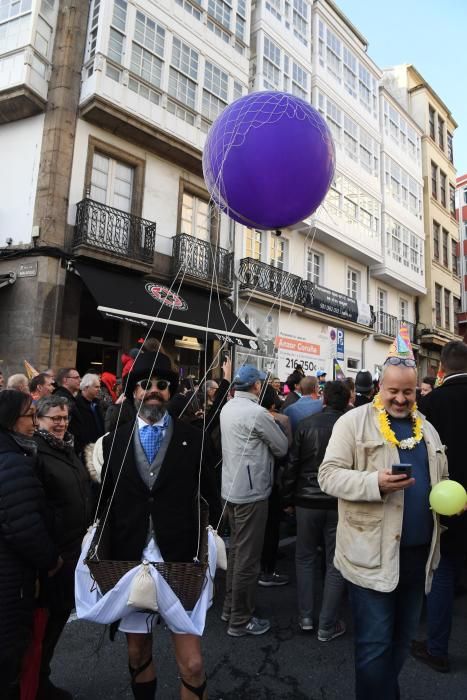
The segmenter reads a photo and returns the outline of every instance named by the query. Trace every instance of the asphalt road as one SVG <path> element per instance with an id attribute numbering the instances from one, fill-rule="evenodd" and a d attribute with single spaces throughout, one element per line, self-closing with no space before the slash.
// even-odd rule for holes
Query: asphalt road
<path id="1" fill-rule="evenodd" d="M 203 643 L 206 666 L 209 679 L 209 700 L 351 700 L 353 696 L 353 652 L 350 614 L 347 605 L 343 614 L 350 628 L 345 636 L 328 643 L 318 643 L 315 634 L 302 633 L 297 626 L 296 593 L 293 559 L 293 546 L 289 545 L 282 550 L 286 555 L 278 568 L 291 575 L 291 583 L 285 587 L 273 589 L 258 588 L 258 612 L 272 620 L 272 630 L 260 638 L 232 638 L 226 635 L 226 624 L 220 620 L 224 576 L 218 575 L 218 591 L 213 608 L 209 611 Z M 68 623 L 55 655 L 52 678 L 56 684 L 69 689 L 77 700 L 108 700 L 132 698 L 128 677 L 125 640 L 120 633 L 112 644 L 104 628 L 95 624 L 77 620 Z M 467 595 L 456 600 L 454 623 L 450 649 L 452 665 L 451 674 L 439 674 L 410 658 L 401 675 L 402 700 L 467 700 Z M 155 632 L 154 655 L 159 668 L 158 700 L 172 700 L 179 697 L 177 669 L 173 659 L 170 635 L 160 624 Z"/>

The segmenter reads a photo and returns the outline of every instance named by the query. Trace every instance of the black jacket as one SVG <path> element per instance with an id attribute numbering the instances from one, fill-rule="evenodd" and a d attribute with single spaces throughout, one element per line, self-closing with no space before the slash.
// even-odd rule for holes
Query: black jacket
<path id="1" fill-rule="evenodd" d="M 0 429 L 0 661 L 24 648 L 24 641 L 32 621 L 35 583 L 39 569 L 46 571 L 56 567 L 58 552 L 48 534 L 46 527 L 46 514 L 44 493 L 39 480 L 34 471 L 34 458 L 26 454 L 9 433 Z"/>
<path id="2" fill-rule="evenodd" d="M 443 443 L 447 448 L 448 467 L 450 479 L 460 482 L 467 490 L 467 463 L 465 445 L 465 440 L 467 409 L 467 373 L 450 378 L 446 378 L 443 384 L 428 395 L 424 406 L 427 419 L 437 430 Z M 467 512 L 462 515 L 448 518 L 442 518 L 443 525 L 448 526 L 448 531 L 444 533 L 441 539 L 442 550 L 463 548 L 467 551 Z"/>
<path id="3" fill-rule="evenodd" d="M 102 504 L 100 510 L 101 515 L 105 513 L 121 467 L 121 473 L 112 503 L 109 516 L 111 558 L 118 560 L 139 561 L 146 542 L 151 516 L 154 524 L 155 534 L 162 556 L 166 561 L 181 562 L 192 561 L 197 552 L 198 530 L 198 505 L 197 500 L 198 478 L 202 445 L 202 432 L 178 419 L 174 419 L 173 434 L 158 477 L 151 491 L 138 474 L 132 441 L 133 424 L 129 424 L 104 437 L 103 445 L 104 457 Z M 201 479 L 201 493 L 210 505 L 210 521 L 215 522 L 220 514 L 220 505 L 211 461 L 208 456 L 209 448 L 205 443 Z M 111 453 L 110 449 L 115 435 L 115 439 Z"/>
<path id="4" fill-rule="evenodd" d="M 51 535 L 60 553 L 64 559 L 77 559 L 80 551 L 82 539 L 93 518 L 91 484 L 88 471 L 70 447 L 63 450 L 52 447 L 42 436 L 38 435 L 34 437 L 38 448 L 36 470 L 44 489 L 52 526 Z"/>
<path id="5" fill-rule="evenodd" d="M 337 508 L 337 500 L 333 497 L 327 495 L 320 489 L 317 478 L 319 466 L 321 465 L 335 423 L 344 413 L 325 406 L 322 412 L 312 415 L 300 421 L 295 432 L 287 463 L 280 476 L 281 492 L 284 504 L 320 509 L 324 508 L 333 509 Z"/>
<path id="6" fill-rule="evenodd" d="M 74 407 L 71 413 L 71 417 L 69 425 L 69 430 L 73 435 L 75 439 L 75 451 L 78 456 L 81 456 L 85 446 L 90 443 L 94 443 L 105 433 L 104 422 L 104 418 L 101 409 L 100 404 L 96 402 L 96 411 L 94 412 L 91 407 L 91 402 L 86 399 L 80 394 L 76 398 Z"/>
<path id="7" fill-rule="evenodd" d="M 356 393 L 355 397 L 354 408 L 361 407 L 359 406 L 365 405 L 372 402 L 372 398 L 360 393 Z"/>
<path id="8" fill-rule="evenodd" d="M 289 406 L 298 401 L 300 397 L 299 396 L 295 391 L 291 391 L 286 395 L 285 399 L 282 404 L 281 409 L 282 413 Z"/>
<path id="9" fill-rule="evenodd" d="M 62 386 L 59 386 L 55 389 L 54 394 L 56 396 L 60 396 L 64 398 L 68 401 L 69 405 L 69 410 L 71 411 L 75 405 L 76 399 L 70 391 L 66 387 Z"/>

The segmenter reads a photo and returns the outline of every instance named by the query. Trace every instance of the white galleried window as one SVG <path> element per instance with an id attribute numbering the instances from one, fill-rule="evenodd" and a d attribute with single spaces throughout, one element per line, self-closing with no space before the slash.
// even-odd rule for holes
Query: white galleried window
<path id="1" fill-rule="evenodd" d="M 185 233 L 207 242 L 210 242 L 211 220 L 211 212 L 209 202 L 188 192 L 184 192 L 182 199 L 181 228 L 181 233 Z"/>
<path id="2" fill-rule="evenodd" d="M 126 164 L 97 152 L 95 152 L 93 158 L 92 171 L 90 189 L 90 198 L 101 203 L 118 209 L 127 213 L 131 213 L 132 196 L 134 176 L 134 168 Z"/>
<path id="3" fill-rule="evenodd" d="M 136 19 L 134 39 L 132 46 L 132 50 L 130 70 L 157 87 L 161 85 L 165 38 L 165 30 L 144 14 L 138 11 L 136 14 Z"/>
<path id="4" fill-rule="evenodd" d="M 216 118 L 221 111 L 226 107 L 228 98 L 228 74 L 210 62 L 206 60 L 205 69 L 204 86 L 202 100 L 202 111 L 203 115 L 212 121 Z"/>
<path id="5" fill-rule="evenodd" d="M 360 272 L 348 266 L 347 271 L 347 296 L 351 297 L 351 298 L 356 300 L 360 298 Z"/>
<path id="6" fill-rule="evenodd" d="M 263 232 L 259 230 L 251 229 L 246 229 L 246 234 L 245 253 L 246 257 L 249 257 L 260 261 L 262 256 L 262 252 Z"/>
<path id="7" fill-rule="evenodd" d="M 196 104 L 197 80 L 198 76 L 198 53 L 193 49 L 183 42 L 177 37 L 173 37 L 172 53 L 172 57 L 169 75 L 169 83 L 168 90 L 169 94 L 193 110 Z"/>

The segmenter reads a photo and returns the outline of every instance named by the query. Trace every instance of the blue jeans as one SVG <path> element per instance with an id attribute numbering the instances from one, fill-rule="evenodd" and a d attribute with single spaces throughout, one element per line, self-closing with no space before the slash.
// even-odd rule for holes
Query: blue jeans
<path id="1" fill-rule="evenodd" d="M 354 621 L 355 649 L 356 700 L 396 700 L 400 697 L 398 677 L 409 651 L 410 642 L 415 636 L 424 600 L 425 569 L 429 550 L 428 546 L 400 548 L 400 570 L 399 583 L 394 591 L 386 593 L 364 588 L 350 583 L 349 588 L 351 605 Z"/>
<path id="2" fill-rule="evenodd" d="M 439 566 L 434 574 L 431 592 L 427 597 L 427 646 L 429 653 L 435 656 L 447 656 L 452 621 L 455 585 L 465 559 L 465 553 L 462 549 L 458 552 L 442 554 Z"/>

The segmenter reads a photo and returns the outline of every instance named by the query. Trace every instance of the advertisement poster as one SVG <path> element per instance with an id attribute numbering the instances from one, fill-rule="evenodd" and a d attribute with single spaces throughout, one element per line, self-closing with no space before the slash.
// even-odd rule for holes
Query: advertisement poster
<path id="1" fill-rule="evenodd" d="M 278 375 L 281 381 L 285 381 L 298 365 L 301 365 L 305 373 L 311 375 L 315 375 L 318 369 L 325 369 L 326 359 L 322 357 L 320 344 L 308 341 L 302 338 L 295 337 L 284 333 L 276 338 L 276 343 L 278 363 Z"/>

